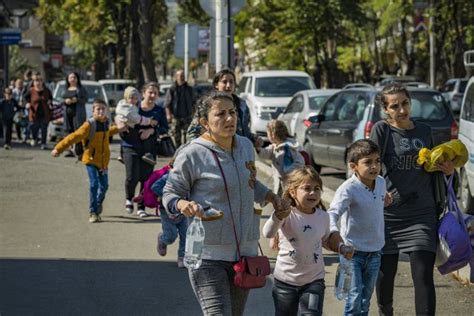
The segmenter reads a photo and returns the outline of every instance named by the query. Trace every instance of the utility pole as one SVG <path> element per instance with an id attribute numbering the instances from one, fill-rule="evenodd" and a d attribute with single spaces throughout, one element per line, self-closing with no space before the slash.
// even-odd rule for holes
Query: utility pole
<path id="1" fill-rule="evenodd" d="M 434 90 L 435 86 L 435 47 L 434 26 L 434 21 L 433 10 L 430 15 L 429 22 L 429 34 L 430 54 L 430 85 Z"/>

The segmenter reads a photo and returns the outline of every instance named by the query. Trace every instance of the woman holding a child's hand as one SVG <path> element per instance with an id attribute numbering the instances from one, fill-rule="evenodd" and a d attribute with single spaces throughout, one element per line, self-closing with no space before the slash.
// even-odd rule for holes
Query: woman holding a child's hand
<path id="1" fill-rule="evenodd" d="M 385 207 L 384 213 L 385 233 L 385 241 L 376 291 L 380 315 L 394 315 L 393 304 L 394 280 L 397 271 L 399 252 L 409 254 L 412 276 L 415 289 L 415 303 L 417 315 L 435 315 L 436 297 L 433 276 L 437 238 L 437 204 L 435 200 L 433 187 L 434 173 L 429 173 L 416 163 L 419 150 L 424 147 L 432 148 L 432 135 L 430 127 L 422 123 L 411 119 L 411 98 L 406 88 L 398 83 L 394 83 L 385 86 L 375 99 L 376 104 L 385 112 L 387 119 L 376 123 L 371 132 L 370 138 L 377 143 L 382 152 L 381 161 L 384 167 L 383 172 L 391 204 Z M 450 160 L 438 165 L 440 169 L 446 176 L 454 173 L 454 164 Z"/>
<path id="2" fill-rule="evenodd" d="M 171 214 L 179 212 L 187 216 L 206 216 L 211 210 L 224 213 L 221 218 L 213 221 L 202 221 L 206 232 L 202 252 L 202 263 L 198 268 L 189 270 L 189 276 L 193 289 L 205 315 L 243 315 L 249 290 L 237 287 L 233 282 L 234 274 L 233 265 L 239 258 L 234 230 L 240 246 L 241 256 L 256 256 L 260 234 L 260 214 L 254 210 L 254 202 L 261 203 L 267 200 L 279 208 L 284 207 L 284 203 L 255 178 L 255 158 L 252 144 L 247 138 L 236 135 L 237 123 L 237 110 L 230 95 L 224 92 L 213 91 L 198 104 L 197 113 L 200 123 L 206 132 L 183 147 L 178 153 L 164 189 L 163 204 Z"/>

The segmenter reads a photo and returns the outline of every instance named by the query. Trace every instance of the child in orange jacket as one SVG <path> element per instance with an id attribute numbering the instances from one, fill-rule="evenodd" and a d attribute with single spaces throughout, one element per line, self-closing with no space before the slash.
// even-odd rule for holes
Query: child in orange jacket
<path id="1" fill-rule="evenodd" d="M 82 157 L 82 161 L 86 166 L 89 178 L 90 190 L 90 199 L 89 210 L 90 212 L 89 223 L 101 222 L 100 214 L 102 213 L 102 206 L 108 186 L 108 165 L 110 158 L 109 137 L 118 133 L 119 129 L 115 126 L 108 127 L 108 120 L 106 115 L 107 107 L 104 101 L 100 100 L 95 100 L 93 104 L 93 114 L 92 118 L 88 120 L 78 129 L 69 135 L 57 144 L 50 154 L 54 157 L 57 157 L 64 151 L 74 144 L 82 141 L 84 149 L 84 153 Z M 95 132 L 91 134 L 90 129 L 95 127 Z"/>

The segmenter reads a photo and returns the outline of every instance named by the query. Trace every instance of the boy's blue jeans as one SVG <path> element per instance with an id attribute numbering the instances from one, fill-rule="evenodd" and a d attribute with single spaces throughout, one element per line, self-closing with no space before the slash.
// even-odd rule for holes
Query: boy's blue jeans
<path id="1" fill-rule="evenodd" d="M 94 165 L 86 165 L 86 167 L 89 179 L 90 188 L 90 192 L 89 196 L 90 200 L 89 209 L 91 213 L 97 213 L 98 205 L 102 203 L 105 198 L 105 195 L 108 188 L 108 171 L 102 171 Z"/>
<path id="2" fill-rule="evenodd" d="M 185 216 L 181 215 L 175 219 L 171 219 L 168 215 L 164 209 L 160 208 L 160 215 L 162 227 L 162 231 L 161 240 L 164 244 L 169 245 L 173 243 L 177 238 L 179 233 L 179 240 L 178 257 L 184 257 L 185 252 L 186 234 L 188 226 L 188 220 Z"/>
<path id="3" fill-rule="evenodd" d="M 369 311 L 371 297 L 373 293 L 378 275 L 381 261 L 381 251 L 371 252 L 355 251 L 351 261 L 352 270 L 352 277 L 351 288 L 348 299 L 345 305 L 344 315 L 368 315 Z M 340 258 L 341 262 L 345 260 L 341 255 Z"/>

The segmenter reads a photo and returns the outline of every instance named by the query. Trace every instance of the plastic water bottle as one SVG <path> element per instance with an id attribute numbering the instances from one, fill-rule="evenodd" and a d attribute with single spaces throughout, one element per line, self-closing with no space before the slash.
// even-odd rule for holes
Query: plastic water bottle
<path id="1" fill-rule="evenodd" d="M 188 227 L 186 235 L 185 255 L 183 261 L 185 266 L 189 269 L 197 269 L 201 265 L 202 261 L 202 251 L 205 235 L 205 230 L 202 224 L 202 221 L 200 217 L 195 216 L 192 222 Z"/>
<path id="2" fill-rule="evenodd" d="M 352 276 L 352 268 L 350 260 L 342 258 L 341 259 L 337 269 L 335 281 L 335 297 L 339 300 L 347 300 L 351 288 Z"/>

